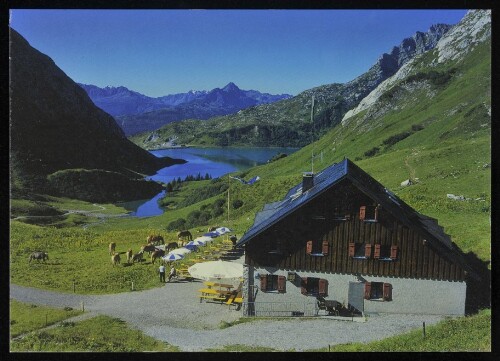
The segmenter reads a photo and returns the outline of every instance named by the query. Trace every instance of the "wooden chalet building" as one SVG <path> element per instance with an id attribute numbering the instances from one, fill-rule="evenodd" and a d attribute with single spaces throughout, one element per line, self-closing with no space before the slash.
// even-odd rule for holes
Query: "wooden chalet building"
<path id="1" fill-rule="evenodd" d="M 302 183 L 291 189 L 282 201 L 265 205 L 263 210 L 256 215 L 254 224 L 236 244 L 245 248 L 244 287 L 244 313 L 248 315 L 309 315 L 334 314 L 347 310 L 352 314 L 383 313 L 436 314 L 463 315 L 465 310 L 466 280 L 472 273 L 461 252 L 445 233 L 436 220 L 418 213 L 348 159 L 346 159 L 316 174 L 305 173 Z"/>

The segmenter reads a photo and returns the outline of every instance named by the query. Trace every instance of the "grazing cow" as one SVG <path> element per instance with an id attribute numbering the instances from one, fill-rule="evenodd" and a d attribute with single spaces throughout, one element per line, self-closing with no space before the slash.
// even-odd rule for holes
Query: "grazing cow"
<path id="1" fill-rule="evenodd" d="M 156 245 L 160 245 L 164 244 L 164 238 L 160 235 L 149 235 L 147 238 L 147 242 L 150 243 L 152 243 Z"/>
<path id="2" fill-rule="evenodd" d="M 165 252 L 166 250 L 167 252 L 171 250 L 175 249 L 179 247 L 177 242 L 171 242 L 167 244 L 165 248 Z"/>
<path id="3" fill-rule="evenodd" d="M 143 260 L 143 251 L 142 251 L 138 252 L 139 253 L 133 255 L 132 258 L 132 263 L 137 262 L 135 261 L 140 262 Z"/>
<path id="4" fill-rule="evenodd" d="M 185 230 L 178 232 L 177 236 L 179 240 L 184 239 L 182 238 L 187 238 L 188 241 L 192 241 L 192 235 L 190 231 L 188 230 Z"/>
<path id="5" fill-rule="evenodd" d="M 157 259 L 164 256 L 165 255 L 165 251 L 161 250 L 157 250 L 153 252 L 151 256 L 151 263 L 154 264 L 156 259 Z"/>
<path id="6" fill-rule="evenodd" d="M 38 260 L 42 260 L 44 261 L 49 259 L 48 253 L 39 251 L 32 252 L 29 258 L 29 262 L 30 262 L 34 259 Z"/>
<path id="7" fill-rule="evenodd" d="M 144 245 L 141 247 L 141 250 L 144 254 L 144 252 L 148 252 L 148 254 L 151 254 L 152 251 L 153 253 L 156 249 L 155 245 L 151 243 Z"/>
<path id="8" fill-rule="evenodd" d="M 133 252 L 132 249 L 128 249 L 128 251 L 126 253 L 127 259 L 127 263 L 131 263 L 132 259 Z"/>
<path id="9" fill-rule="evenodd" d="M 114 254 L 116 248 L 116 244 L 115 242 L 111 242 L 109 245 L 109 254 L 112 255 L 113 255 L 113 252 Z"/>
<path id="10" fill-rule="evenodd" d="M 208 232 L 213 232 L 218 228 L 220 227 L 218 226 L 213 226 L 208 228 Z"/>
<path id="11" fill-rule="evenodd" d="M 120 264 L 121 259 L 119 254 L 118 253 L 114 253 L 111 257 L 111 261 L 113 265 L 114 266 L 118 264 Z"/>

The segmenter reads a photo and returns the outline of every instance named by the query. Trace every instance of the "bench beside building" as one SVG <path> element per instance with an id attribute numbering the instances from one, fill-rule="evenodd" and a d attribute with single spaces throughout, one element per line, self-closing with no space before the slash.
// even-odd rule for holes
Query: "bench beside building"
<path id="1" fill-rule="evenodd" d="M 318 314 L 317 300 L 336 301 L 351 311 L 362 314 L 385 313 L 463 315 L 465 311 L 466 280 L 474 274 L 460 251 L 434 219 L 418 213 L 347 158 L 315 174 L 305 172 L 302 183 L 291 189 L 282 201 L 265 205 L 263 210 L 256 215 L 254 224 L 236 244 L 245 248 L 244 287 L 244 313 L 248 315 L 280 315 L 276 310 L 307 315 Z"/>

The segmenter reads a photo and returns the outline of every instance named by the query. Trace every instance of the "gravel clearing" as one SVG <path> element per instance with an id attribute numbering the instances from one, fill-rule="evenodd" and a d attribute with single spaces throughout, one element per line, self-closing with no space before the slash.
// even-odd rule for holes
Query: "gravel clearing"
<path id="1" fill-rule="evenodd" d="M 203 351 L 209 348 L 219 348 L 225 345 L 241 345 L 269 347 L 278 350 L 293 350 L 300 351 L 351 342 L 367 342 L 380 339 L 422 327 L 422 322 L 430 325 L 442 320 L 444 316 L 434 315 L 372 315 L 363 323 L 323 318 L 313 320 L 296 318 L 279 320 L 261 320 L 235 325 L 225 329 L 218 328 L 222 321 L 230 322 L 238 319 L 242 316 L 241 312 L 227 306 L 216 303 L 200 303 L 196 291 L 203 286 L 202 282 L 169 282 L 156 289 L 109 295 L 97 295 L 93 296 L 61 293 L 14 285 L 10 284 L 10 297 L 23 302 L 56 307 L 70 307 L 81 309 L 83 301 L 86 311 L 96 315 L 103 314 L 126 321 L 131 328 L 137 329 L 154 338 L 179 347 L 183 351 Z"/>

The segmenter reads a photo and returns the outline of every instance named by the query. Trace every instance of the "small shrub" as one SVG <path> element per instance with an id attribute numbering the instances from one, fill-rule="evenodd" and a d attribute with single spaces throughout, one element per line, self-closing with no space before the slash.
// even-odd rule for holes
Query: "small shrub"
<path id="1" fill-rule="evenodd" d="M 409 132 L 403 132 L 392 136 L 388 138 L 383 141 L 383 144 L 389 146 L 393 145 L 406 138 L 410 136 L 412 134 Z"/>
<path id="2" fill-rule="evenodd" d="M 218 199 L 213 203 L 213 207 L 215 208 L 219 208 L 223 206 L 225 204 L 226 200 L 224 199 Z"/>
<path id="3" fill-rule="evenodd" d="M 370 150 L 365 152 L 364 155 L 368 157 L 371 157 L 378 153 L 380 149 L 377 147 L 375 147 L 371 149 Z"/>
<path id="4" fill-rule="evenodd" d="M 236 209 L 241 208 L 239 207 L 243 206 L 243 201 L 238 199 L 236 200 L 234 200 L 232 204 L 233 208 Z"/>
<path id="5" fill-rule="evenodd" d="M 171 222 L 167 225 L 167 230 L 170 231 L 180 230 L 184 229 L 186 224 L 186 220 L 182 218 L 180 218 L 176 220 Z"/>
<path id="6" fill-rule="evenodd" d="M 60 327 L 73 327 L 75 326 L 75 322 L 69 321 L 64 321 L 60 323 Z"/>

